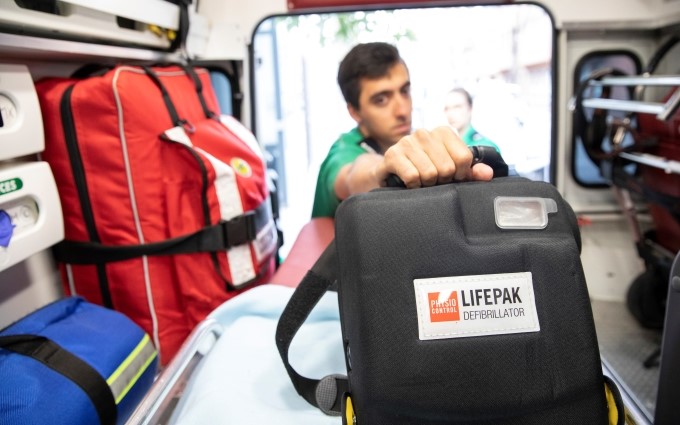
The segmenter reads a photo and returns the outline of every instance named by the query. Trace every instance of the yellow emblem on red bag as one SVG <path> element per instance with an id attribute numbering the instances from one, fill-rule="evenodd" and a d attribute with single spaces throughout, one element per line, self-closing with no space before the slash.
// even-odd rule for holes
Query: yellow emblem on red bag
<path id="1" fill-rule="evenodd" d="M 243 177 L 248 178 L 252 175 L 252 170 L 249 164 L 241 158 L 235 157 L 230 161 L 231 168 L 238 174 Z"/>

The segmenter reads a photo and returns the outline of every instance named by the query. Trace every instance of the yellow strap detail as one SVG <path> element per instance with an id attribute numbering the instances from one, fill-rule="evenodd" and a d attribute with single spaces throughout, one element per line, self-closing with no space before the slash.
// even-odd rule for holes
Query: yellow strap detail
<path id="1" fill-rule="evenodd" d="M 109 377 L 107 381 L 112 390 L 117 405 L 121 401 L 157 356 L 157 352 L 151 343 L 148 334 L 145 334 L 141 341 L 129 355 Z"/>
<path id="2" fill-rule="evenodd" d="M 354 424 L 355 422 L 355 415 L 353 406 L 351 396 L 348 395 L 346 398 L 345 409 L 345 415 L 346 423 L 350 425 Z"/>
<path id="3" fill-rule="evenodd" d="M 618 425 L 619 414 L 615 399 L 608 385 L 605 382 L 605 394 L 608 407 L 608 411 L 609 423 L 611 425 Z"/>
<path id="4" fill-rule="evenodd" d="M 156 25 L 150 24 L 147 27 L 152 33 L 159 37 L 162 37 L 164 32 L 162 28 Z"/>

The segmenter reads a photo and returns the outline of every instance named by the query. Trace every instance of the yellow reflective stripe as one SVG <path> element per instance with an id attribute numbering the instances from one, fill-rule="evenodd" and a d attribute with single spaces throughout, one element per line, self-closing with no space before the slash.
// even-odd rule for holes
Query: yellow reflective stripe
<path id="1" fill-rule="evenodd" d="M 616 401 L 612 392 L 606 382 L 605 385 L 605 391 L 606 399 L 608 407 L 608 417 L 610 425 L 617 425 L 619 420 L 619 416 L 618 407 Z"/>
<path id="2" fill-rule="evenodd" d="M 351 396 L 347 396 L 345 400 L 345 411 L 346 409 L 345 413 L 344 411 L 346 423 L 349 425 L 356 424 L 356 419 L 352 401 Z"/>
<path id="3" fill-rule="evenodd" d="M 107 380 L 117 404 L 121 401 L 157 356 L 157 352 L 155 348 L 151 343 L 147 333 L 144 337 L 131 353 L 111 375 Z"/>

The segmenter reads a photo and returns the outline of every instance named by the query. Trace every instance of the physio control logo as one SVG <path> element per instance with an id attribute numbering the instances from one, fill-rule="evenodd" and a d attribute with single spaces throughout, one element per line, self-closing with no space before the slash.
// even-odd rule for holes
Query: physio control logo
<path id="1" fill-rule="evenodd" d="M 440 299 L 441 292 L 428 292 L 428 299 L 430 315 L 430 322 L 445 322 L 460 321 L 460 314 L 458 298 L 458 291 L 452 291 L 448 296 L 443 299 Z"/>

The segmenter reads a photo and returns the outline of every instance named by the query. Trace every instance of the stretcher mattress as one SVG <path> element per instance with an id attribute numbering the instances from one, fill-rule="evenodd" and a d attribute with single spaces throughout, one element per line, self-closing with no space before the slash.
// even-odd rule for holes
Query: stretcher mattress
<path id="1" fill-rule="evenodd" d="M 171 424 L 247 424 L 310 425 L 341 424 L 341 417 L 330 417 L 313 407 L 297 394 L 284 367 L 276 347 L 274 336 L 279 317 L 295 288 L 270 284 L 254 288 L 226 302 L 215 310 L 208 318 L 214 318 L 224 326 L 223 333 L 188 381 L 186 389 L 171 418 Z M 305 376 L 318 378 L 335 373 L 345 373 L 337 297 L 336 293 L 330 292 L 325 294 L 293 341 L 290 350 L 290 360 L 295 369 Z"/>

